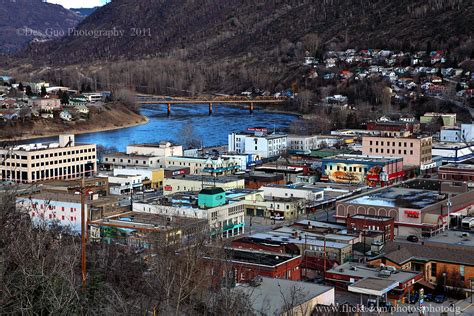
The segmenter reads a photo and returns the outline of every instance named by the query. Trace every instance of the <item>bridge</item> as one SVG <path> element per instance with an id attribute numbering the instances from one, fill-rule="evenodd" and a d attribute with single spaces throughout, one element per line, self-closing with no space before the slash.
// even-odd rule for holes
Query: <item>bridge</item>
<path id="1" fill-rule="evenodd" d="M 246 99 L 239 99 L 226 98 L 204 99 L 195 99 L 191 98 L 187 99 L 182 99 L 168 98 L 152 96 L 142 95 L 138 95 L 138 103 L 143 105 L 146 104 L 151 104 L 155 105 L 160 104 L 167 105 L 167 112 L 169 117 L 171 114 L 171 106 L 177 104 L 182 105 L 186 104 L 195 105 L 206 104 L 209 108 L 209 115 L 212 115 L 213 111 L 213 105 L 218 104 L 248 104 L 248 109 L 250 114 L 252 114 L 254 110 L 255 104 L 282 104 L 288 100 L 285 98 L 268 98 Z"/>

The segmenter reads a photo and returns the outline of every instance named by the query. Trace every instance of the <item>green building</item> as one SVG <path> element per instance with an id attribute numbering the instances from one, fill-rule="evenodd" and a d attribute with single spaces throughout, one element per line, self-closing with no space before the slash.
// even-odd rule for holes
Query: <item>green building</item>
<path id="1" fill-rule="evenodd" d="M 211 208 L 220 206 L 225 204 L 226 203 L 225 192 L 222 188 L 214 187 L 212 188 L 206 188 L 201 190 L 198 195 L 198 204 L 199 208 Z"/>

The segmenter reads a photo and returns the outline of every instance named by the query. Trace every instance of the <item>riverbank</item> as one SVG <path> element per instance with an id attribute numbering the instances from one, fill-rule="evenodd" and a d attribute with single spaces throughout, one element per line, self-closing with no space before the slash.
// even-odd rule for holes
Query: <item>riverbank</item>
<path id="1" fill-rule="evenodd" d="M 147 124 L 149 121 L 147 117 L 129 110 L 125 105 L 117 103 L 111 103 L 95 108 L 91 107 L 88 119 L 66 122 L 58 118 L 50 119 L 46 119 L 40 118 L 31 120 L 10 122 L 1 127 L 0 136 L 0 141 L 15 141 L 51 137 L 66 133 L 75 135 L 115 130 Z"/>

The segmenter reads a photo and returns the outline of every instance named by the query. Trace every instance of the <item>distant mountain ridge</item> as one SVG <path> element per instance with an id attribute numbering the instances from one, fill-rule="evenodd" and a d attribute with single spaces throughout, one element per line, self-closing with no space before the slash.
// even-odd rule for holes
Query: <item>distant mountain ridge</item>
<path id="1" fill-rule="evenodd" d="M 0 0 L 0 53 L 13 53 L 21 49 L 32 40 L 44 40 L 51 39 L 67 32 L 68 28 L 76 26 L 82 18 L 77 14 L 58 5 L 45 2 L 41 0 Z"/>
<path id="2" fill-rule="evenodd" d="M 258 53 L 264 59 L 276 53 L 284 40 L 295 45 L 308 33 L 318 34 L 318 46 L 326 48 L 350 46 L 404 49 L 424 47 L 428 41 L 433 47 L 456 48 L 471 40 L 474 22 L 474 2 L 458 0 L 401 0 L 393 1 L 369 0 L 305 0 L 235 0 L 231 1 L 211 0 L 192 1 L 182 0 L 115 0 L 97 10 L 79 25 L 80 30 L 111 30 L 115 28 L 125 31 L 123 36 L 95 38 L 91 37 L 66 37 L 54 43 L 36 46 L 30 53 L 46 53 L 55 60 L 68 64 L 93 60 L 112 60 L 118 58 L 130 59 L 154 56 L 184 55 L 188 58 L 213 60 Z M 141 35 L 133 34 L 136 29 L 143 31 Z"/>
<path id="3" fill-rule="evenodd" d="M 70 10 L 75 13 L 84 17 L 86 17 L 90 15 L 98 9 L 100 7 L 94 7 L 92 8 L 71 8 Z"/>

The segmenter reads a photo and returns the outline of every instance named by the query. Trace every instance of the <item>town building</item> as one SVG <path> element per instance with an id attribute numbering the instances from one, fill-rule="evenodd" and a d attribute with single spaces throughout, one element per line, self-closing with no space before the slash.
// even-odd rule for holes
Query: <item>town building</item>
<path id="1" fill-rule="evenodd" d="M 456 125 L 456 114 L 454 113 L 441 113 L 429 112 L 424 114 L 424 115 L 420 117 L 420 123 L 423 124 L 428 124 L 441 118 L 443 122 L 443 126 L 452 127 Z"/>
<path id="2" fill-rule="evenodd" d="M 474 124 L 461 124 L 460 126 L 448 127 L 442 127 L 440 133 L 440 142 L 459 142 L 470 143 L 474 142 Z"/>
<path id="3" fill-rule="evenodd" d="M 216 176 L 227 175 L 232 174 L 240 170 L 241 162 L 239 159 L 232 158 L 216 157 L 213 158 L 209 157 L 189 157 L 169 156 L 165 158 L 165 168 L 174 167 L 189 167 L 191 175 L 201 175 Z"/>
<path id="4" fill-rule="evenodd" d="M 403 158 L 403 164 L 406 166 L 414 166 L 421 167 L 425 165 L 430 165 L 432 162 L 432 136 L 416 136 L 400 137 L 392 135 L 388 133 L 378 137 L 374 136 L 364 136 L 362 139 L 362 154 L 370 156 L 374 155 L 388 157 L 399 157 Z"/>
<path id="5" fill-rule="evenodd" d="M 245 188 L 245 180 L 239 177 L 235 176 L 223 176 L 215 177 L 190 175 L 188 176 L 180 176 L 169 178 L 165 178 L 163 182 L 163 191 L 164 195 L 173 194 L 177 192 L 187 192 L 200 191 L 205 188 L 212 187 L 218 187 L 227 190 L 239 188 Z"/>
<path id="6" fill-rule="evenodd" d="M 244 175 L 245 183 L 245 188 L 250 189 L 258 189 L 263 186 L 273 184 L 277 184 L 282 185 L 286 183 L 283 174 L 276 174 L 260 172 L 251 172 Z"/>
<path id="7" fill-rule="evenodd" d="M 474 158 L 474 145 L 463 142 L 434 142 L 432 148 L 432 155 L 441 157 L 443 163 L 461 163 Z"/>
<path id="8" fill-rule="evenodd" d="M 0 149 L 0 180 L 6 180 L 15 182 L 30 183 L 47 180 L 60 179 L 68 180 L 91 176 L 95 174 L 97 170 L 96 153 L 96 144 L 76 144 L 74 135 L 59 135 L 59 143 L 41 143 L 20 145 L 12 147 Z"/>
<path id="9" fill-rule="evenodd" d="M 330 135 L 314 135 L 310 136 L 296 135 L 287 135 L 287 144 L 288 152 L 291 153 L 307 154 L 311 152 L 311 150 L 318 149 L 324 147 L 332 147 L 340 143 L 344 142 L 344 138 L 338 136 Z"/>
<path id="10" fill-rule="evenodd" d="M 420 122 L 414 119 L 415 118 L 411 119 L 400 117 L 394 120 L 390 118 L 386 117 L 382 117 L 374 121 L 369 121 L 367 124 L 367 130 L 380 131 L 389 131 L 393 132 L 408 131 L 411 133 L 418 133 L 420 130 Z"/>
<path id="11" fill-rule="evenodd" d="M 164 158 L 147 155 L 130 154 L 126 153 L 116 152 L 118 153 L 104 154 L 102 159 L 102 163 L 105 169 L 109 170 L 117 168 L 140 167 L 144 167 L 157 169 L 162 168 L 165 166 Z"/>
<path id="12" fill-rule="evenodd" d="M 438 179 L 442 181 L 453 181 L 474 182 L 474 164 L 458 164 L 453 163 L 445 165 L 438 167 Z"/>
<path id="13" fill-rule="evenodd" d="M 422 275 L 424 280 L 434 288 L 437 284 L 468 289 L 471 288 L 470 280 L 474 277 L 474 248 L 463 245 L 460 241 L 459 232 L 452 242 L 435 242 L 411 243 L 389 242 L 383 249 L 384 253 L 369 261 L 370 265 L 377 266 L 384 265 L 406 270 L 416 271 Z"/>
<path id="14" fill-rule="evenodd" d="M 346 155 L 344 154 L 322 159 L 322 165 L 323 179 L 338 183 L 362 184 L 366 184 L 370 186 L 386 185 L 398 182 L 404 176 L 403 165 L 403 159 L 396 157 L 371 156 L 357 155 Z"/>
<path id="15" fill-rule="evenodd" d="M 254 314 L 267 315 L 306 315 L 319 314 L 315 310 L 316 306 L 320 305 L 331 306 L 335 305 L 335 291 L 334 287 L 305 282 L 277 279 L 262 277 L 256 282 L 250 282 L 250 284 L 240 284 L 231 290 L 237 294 L 242 293 L 250 298 L 250 303 Z M 288 305 L 284 302 L 293 302 L 290 312 L 288 310 Z M 298 299 L 294 299 L 297 291 Z"/>
<path id="16" fill-rule="evenodd" d="M 222 277 L 225 271 L 229 271 L 230 277 L 228 284 L 247 282 L 254 280 L 258 276 L 263 277 L 283 279 L 298 281 L 301 280 L 301 272 L 300 268 L 301 262 L 301 256 L 293 256 L 284 254 L 280 254 L 244 249 L 224 248 L 226 261 L 222 263 L 222 259 L 217 259 L 210 257 L 206 257 L 206 268 L 210 276 L 216 278 L 216 281 L 222 284 Z"/>
<path id="17" fill-rule="evenodd" d="M 134 201 L 133 206 L 133 211 L 141 213 L 159 214 L 170 216 L 180 216 L 184 217 L 206 219 L 209 227 L 210 234 L 215 237 L 225 238 L 238 236 L 243 234 L 245 230 L 244 207 L 244 202 L 239 202 L 229 201 L 226 197 L 226 192 L 220 188 L 204 188 L 198 193 L 194 192 L 190 193 L 178 193 L 170 195 L 165 198 L 155 197 Z"/>
<path id="18" fill-rule="evenodd" d="M 450 183 L 433 180 L 415 179 L 401 184 L 370 191 L 366 193 L 336 202 L 336 221 L 343 223 L 350 217 L 357 214 L 391 217 L 395 220 L 395 236 L 422 235 L 431 236 L 445 229 L 448 221 L 448 211 L 451 218 L 455 216 L 466 215 L 474 203 L 474 191 L 470 191 L 467 187 L 451 186 Z"/>
<path id="19" fill-rule="evenodd" d="M 28 105 L 33 108 L 39 109 L 40 111 L 49 112 L 55 111 L 61 109 L 61 104 L 60 99 L 56 98 L 33 98 L 28 100 Z"/>
<path id="20" fill-rule="evenodd" d="M 384 269 L 380 267 L 371 267 L 361 263 L 348 262 L 326 271 L 325 275 L 325 279 L 329 282 L 339 287 L 346 287 L 350 292 L 359 293 L 358 289 L 363 288 L 367 289 L 374 288 L 368 284 L 371 280 L 372 285 L 379 280 L 384 280 L 384 286 L 381 287 L 386 290 L 383 296 L 396 302 L 409 293 L 414 290 L 414 284 L 422 280 L 423 276 L 420 272 L 407 269 Z M 366 279 L 365 284 L 359 282 Z M 371 291 L 365 291 L 367 295 Z M 351 289 L 351 287 L 356 287 L 356 289 Z"/>
<path id="21" fill-rule="evenodd" d="M 128 145 L 126 149 L 126 153 L 130 155 L 141 155 L 159 157 L 183 156 L 183 148 L 181 145 L 177 145 L 167 141 L 163 141 L 156 144 L 151 143 L 147 144 L 136 144 Z"/>
<path id="22" fill-rule="evenodd" d="M 52 180 L 41 183 L 41 190 L 54 193 L 65 193 L 74 194 L 79 192 L 79 188 L 83 185 L 87 188 L 87 193 L 90 195 L 96 194 L 100 196 L 109 196 L 109 183 L 108 178 L 94 176 L 76 180 Z"/>
<path id="23" fill-rule="evenodd" d="M 66 229 L 70 229 L 73 234 L 81 234 L 81 194 L 62 193 L 45 191 L 17 197 L 16 202 L 17 209 L 26 211 L 30 216 L 35 225 L 49 225 L 56 224 Z M 97 194 L 91 193 L 86 196 L 84 209 L 85 221 L 93 218 L 112 214 L 115 212 L 123 210 L 119 204 L 119 199 L 112 197 L 101 197 Z"/>
<path id="24" fill-rule="evenodd" d="M 142 176 L 134 174 L 132 175 L 122 174 L 118 173 L 114 173 L 114 175 L 107 176 L 110 186 L 110 193 L 114 195 L 119 195 L 130 194 L 133 192 L 142 191 L 143 187 Z"/>
<path id="25" fill-rule="evenodd" d="M 96 219 L 90 221 L 90 238 L 93 240 L 103 240 L 129 246 L 140 250 L 174 245 L 185 246 L 200 238 L 205 238 L 208 234 L 208 228 L 207 221 L 203 219 L 178 216 L 171 217 L 166 215 L 141 213 L 128 211 L 122 213 Z"/>
<path id="26" fill-rule="evenodd" d="M 277 157 L 287 152 L 287 135 L 282 133 L 268 133 L 267 128 L 252 128 L 247 132 L 231 133 L 228 137 L 228 151 L 231 153 L 242 153 L 255 155 L 257 160 L 274 157 Z"/>
<path id="27" fill-rule="evenodd" d="M 162 187 L 165 175 L 165 169 L 157 169 L 145 167 L 146 168 L 136 167 L 129 167 L 125 168 L 117 169 L 118 168 L 113 169 L 113 176 L 123 175 L 130 176 L 140 176 L 144 189 L 157 189 Z"/>
<path id="28" fill-rule="evenodd" d="M 384 241 L 393 240 L 395 235 L 394 233 L 395 227 L 395 220 L 393 217 L 385 216 L 370 215 L 360 214 L 355 214 L 347 217 L 346 223 L 348 231 L 351 233 L 369 232 L 373 232 L 382 233 L 384 237 L 383 238 Z"/>

